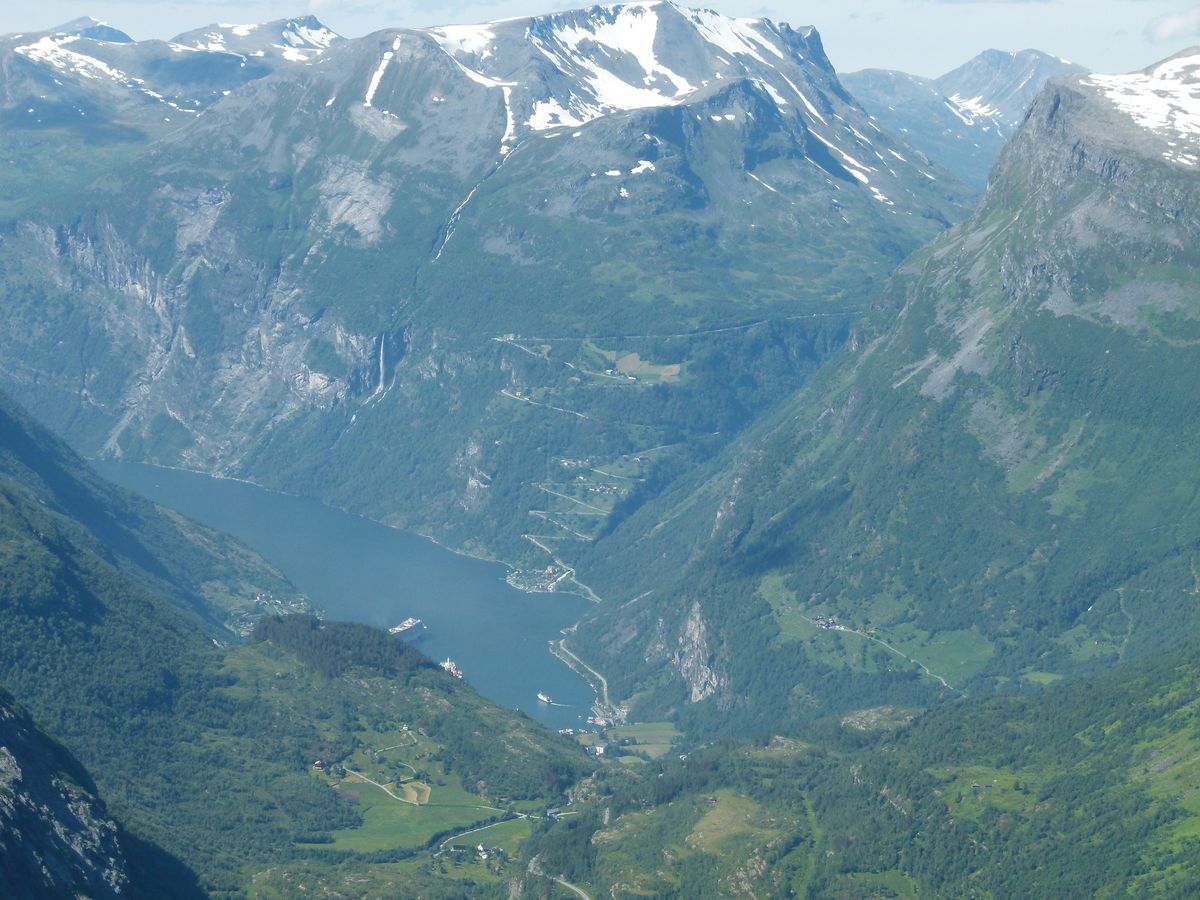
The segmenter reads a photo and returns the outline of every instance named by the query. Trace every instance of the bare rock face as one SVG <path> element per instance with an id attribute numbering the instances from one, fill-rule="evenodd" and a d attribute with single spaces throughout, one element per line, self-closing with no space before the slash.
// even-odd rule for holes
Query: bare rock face
<path id="1" fill-rule="evenodd" d="M 709 645 L 707 626 L 699 602 L 694 602 L 680 632 L 677 648 L 672 655 L 672 663 L 688 686 L 690 701 L 698 702 L 710 697 L 722 687 L 724 680 L 715 667 L 715 659 Z"/>
<path id="2" fill-rule="evenodd" d="M 0 895 L 9 898 L 74 897 L 103 898 L 125 896 L 130 886 L 126 860 L 118 839 L 118 826 L 108 815 L 85 771 L 68 753 L 43 734 L 0 691 Z"/>

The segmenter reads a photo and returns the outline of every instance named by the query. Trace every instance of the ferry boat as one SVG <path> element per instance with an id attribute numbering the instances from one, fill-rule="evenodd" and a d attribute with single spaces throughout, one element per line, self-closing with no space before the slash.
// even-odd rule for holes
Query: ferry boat
<path id="1" fill-rule="evenodd" d="M 389 629 L 389 633 L 396 635 L 402 634 L 412 629 L 422 625 L 422 620 L 414 617 L 409 617 L 399 624 Z"/>
<path id="2" fill-rule="evenodd" d="M 548 704 L 552 704 L 553 701 L 549 694 L 543 691 L 539 691 L 536 696 L 537 696 L 538 701 Z"/>
<path id="3" fill-rule="evenodd" d="M 453 676 L 460 679 L 463 678 L 463 673 L 455 663 L 448 656 L 444 661 L 439 664 L 442 669 Z"/>

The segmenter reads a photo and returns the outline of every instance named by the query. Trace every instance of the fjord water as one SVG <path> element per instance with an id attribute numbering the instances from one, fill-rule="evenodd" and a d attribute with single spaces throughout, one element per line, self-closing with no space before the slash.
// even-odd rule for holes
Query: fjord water
<path id="1" fill-rule="evenodd" d="M 271 492 L 247 483 L 133 463 L 97 462 L 94 467 L 106 478 L 207 525 L 234 535 L 278 567 L 329 618 L 390 627 L 411 616 L 421 618 L 427 627 L 407 638 L 436 661 L 451 656 L 463 671 L 466 680 L 482 694 L 506 706 L 520 709 L 552 728 L 574 727 L 582 724 L 595 697 L 586 683 L 547 651 L 547 642 L 580 617 L 588 603 L 573 594 L 526 594 L 507 585 L 505 566 L 461 556 L 420 537 L 330 508 L 313 500 Z M 547 691 L 556 704 L 539 703 L 536 692 Z"/>

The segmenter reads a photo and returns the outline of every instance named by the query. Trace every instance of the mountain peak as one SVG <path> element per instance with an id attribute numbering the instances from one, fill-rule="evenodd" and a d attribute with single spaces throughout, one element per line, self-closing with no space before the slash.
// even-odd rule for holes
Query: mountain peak
<path id="1" fill-rule="evenodd" d="M 51 29 L 52 33 L 60 35 L 73 35 L 113 43 L 134 43 L 134 39 L 127 34 L 111 26 L 104 22 L 89 16 L 83 16 L 75 19 Z"/>
<path id="2" fill-rule="evenodd" d="M 781 92 L 809 110 L 816 109 L 803 95 L 799 69 L 810 64 L 833 75 L 814 29 L 798 32 L 765 19 L 734 19 L 707 9 L 692 9 L 664 0 L 604 5 L 474 25 L 445 25 L 422 30 L 474 80 L 493 86 L 515 86 L 519 72 L 529 72 L 533 81 L 542 83 L 530 124 L 535 129 L 576 126 L 608 113 L 674 105 L 725 79 L 769 75 Z M 555 74 L 546 74 L 547 63 Z"/>
<path id="3" fill-rule="evenodd" d="M 971 122 L 980 121 L 993 123 L 1006 133 L 1015 129 L 1046 80 L 1053 75 L 1087 71 L 1082 67 L 1038 50 L 1027 49 L 1017 52 L 989 49 L 979 54 L 961 66 L 936 79 L 934 83 L 955 105 L 961 115 Z"/>
<path id="4" fill-rule="evenodd" d="M 1015 132 L 1038 92 L 1051 76 L 1083 70 L 1078 66 L 1039 50 L 1027 49 L 1015 52 L 996 49 L 985 50 L 936 80 L 888 70 L 867 70 L 842 76 L 842 81 L 869 112 L 882 124 L 902 134 L 933 159 L 981 190 L 986 186 L 989 172 L 1007 139 Z"/>

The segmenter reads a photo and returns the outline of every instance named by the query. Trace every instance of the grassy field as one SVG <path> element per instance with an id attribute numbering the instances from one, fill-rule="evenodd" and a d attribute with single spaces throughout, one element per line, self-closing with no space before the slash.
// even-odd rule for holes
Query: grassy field
<path id="1" fill-rule="evenodd" d="M 930 633 L 908 626 L 880 629 L 879 637 L 913 659 L 920 661 L 931 671 L 945 678 L 953 685 L 958 685 L 982 669 L 994 653 L 994 647 L 983 635 L 973 629 Z"/>
<path id="2" fill-rule="evenodd" d="M 1056 673 L 1035 671 L 1026 673 L 1021 677 L 1032 683 L 1046 685 L 1062 680 L 1063 676 Z"/>
<path id="3" fill-rule="evenodd" d="M 759 592 L 770 604 L 780 631 L 779 640 L 784 642 L 797 640 L 807 641 L 819 635 L 822 630 L 803 615 L 797 605 L 794 593 L 786 588 L 783 577 L 776 574 L 764 576 L 759 585 Z"/>
<path id="4" fill-rule="evenodd" d="M 321 849 L 369 852 L 389 849 L 422 847 L 437 834 L 453 828 L 465 829 L 498 815 L 495 811 L 482 808 L 478 798 L 464 791 L 453 776 L 448 776 L 446 785 L 433 787 L 430 803 L 418 807 L 395 800 L 379 788 L 350 776 L 338 788 L 357 800 L 364 820 L 359 827 L 332 831 L 333 844 L 301 845 Z"/>
<path id="5" fill-rule="evenodd" d="M 805 643 L 820 658 L 828 662 L 867 672 L 873 672 L 910 665 L 900 654 L 923 664 L 931 672 L 944 678 L 953 685 L 966 680 L 983 669 L 995 651 L 992 643 L 974 629 L 929 633 L 905 624 L 890 626 L 882 625 L 875 629 L 857 628 L 851 623 L 844 623 L 856 630 L 871 630 L 877 640 L 850 632 L 819 627 L 799 606 L 793 592 L 787 588 L 782 576 L 772 573 L 759 582 L 759 592 L 769 603 L 780 631 L 777 639 L 781 642 L 797 641 Z M 895 597 L 881 596 L 870 608 L 871 621 L 886 621 L 888 613 L 904 607 Z M 888 649 L 879 642 L 884 642 L 900 653 Z"/>
<path id="6" fill-rule="evenodd" d="M 771 575 L 763 578 L 759 586 L 759 592 L 771 605 L 780 633 L 776 639 L 782 643 L 794 641 L 801 642 L 819 659 L 829 664 L 866 672 L 875 672 L 911 664 L 865 637 L 849 632 L 822 628 L 800 609 L 792 592 L 787 589 L 781 576 Z"/>
<path id="7" fill-rule="evenodd" d="M 1066 647 L 1074 660 L 1083 662 L 1107 655 L 1117 653 L 1120 648 L 1120 641 L 1111 639 L 1106 635 L 1097 635 L 1094 630 L 1084 623 L 1064 632 L 1056 638 L 1056 642 Z"/>
<path id="8" fill-rule="evenodd" d="M 720 790 L 711 799 L 709 808 L 696 824 L 687 839 L 687 845 L 708 853 L 720 854 L 729 842 L 749 838 L 765 841 L 776 835 L 776 831 L 763 826 L 765 812 L 761 806 L 750 799 L 728 790 Z"/>
<path id="9" fill-rule="evenodd" d="M 943 797 L 953 814 L 978 821 L 989 807 L 1029 815 L 1035 807 L 1042 784 L 1055 774 L 1047 770 L 1015 771 L 979 766 L 961 768 L 930 769 L 931 773 L 944 780 Z"/>
<path id="10" fill-rule="evenodd" d="M 501 883 L 506 865 L 495 859 L 481 860 L 474 854 L 456 854 L 453 858 L 428 856 L 391 863 L 349 863 L 338 866 L 320 866 L 307 861 L 269 868 L 254 875 L 248 893 L 251 900 L 289 900 L 297 896 L 375 898 L 386 900 L 400 896 L 422 896 L 445 897 L 474 896 L 481 889 L 492 888 Z"/>
<path id="11" fill-rule="evenodd" d="M 636 743 L 629 748 L 644 753 L 653 759 L 657 759 L 670 752 L 673 745 L 683 734 L 670 723 L 646 723 L 623 726 L 609 730 L 607 734 L 612 741 L 618 742 L 624 739 L 632 739 Z"/>
<path id="12" fill-rule="evenodd" d="M 643 359 L 639 353 L 625 350 L 609 350 L 598 347 L 586 341 L 583 345 L 584 351 L 589 351 L 599 358 L 599 364 L 619 375 L 633 378 L 650 383 L 675 383 L 680 380 L 683 368 L 682 363 L 655 364 Z"/>
<path id="13" fill-rule="evenodd" d="M 877 897 L 898 898 L 898 900 L 917 900 L 921 895 L 914 881 L 902 873 L 894 871 L 879 873 L 851 873 L 841 876 L 836 883 L 840 890 L 839 895 L 851 897 Z"/>

